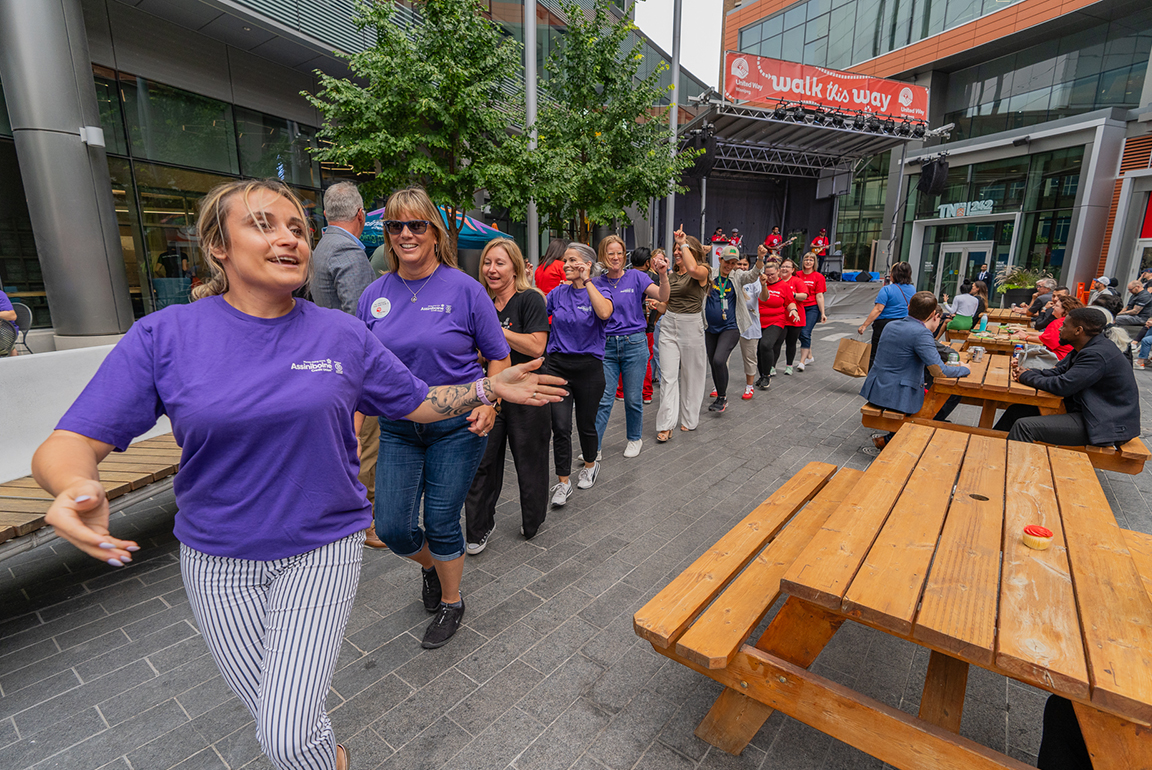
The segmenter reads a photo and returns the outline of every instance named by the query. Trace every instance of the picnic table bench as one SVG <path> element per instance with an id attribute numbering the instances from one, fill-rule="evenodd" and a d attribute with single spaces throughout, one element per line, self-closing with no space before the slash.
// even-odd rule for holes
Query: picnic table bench
<path id="1" fill-rule="evenodd" d="M 124 453 L 113 452 L 98 465 L 101 482 L 114 512 L 167 488 L 179 467 L 181 450 L 171 433 L 133 443 Z M 30 475 L 0 484 L 0 561 L 56 538 L 53 528 L 47 526 L 44 519 L 53 497 L 42 489 Z"/>
<path id="2" fill-rule="evenodd" d="M 1010 308 L 989 308 L 987 311 L 989 321 L 1002 322 L 1020 321 L 1026 319 L 1025 315 L 1013 313 Z"/>
<path id="3" fill-rule="evenodd" d="M 895 431 L 905 422 L 912 421 L 934 427 L 948 426 L 952 429 L 989 437 L 1006 438 L 1007 432 L 992 430 L 998 409 L 1005 409 L 1014 404 L 1036 405 L 1042 415 L 1065 413 L 1063 398 L 1012 380 L 1010 374 L 1010 356 L 988 352 L 980 362 L 972 361 L 969 351 L 961 354 L 961 363 L 970 369 L 970 375 L 958 378 L 936 378 L 926 394 L 923 407 L 914 416 L 865 404 L 861 409 L 863 426 L 880 430 Z M 1094 467 L 1136 475 L 1140 473 L 1151 454 L 1140 438 L 1134 438 L 1118 448 L 1088 446 L 1071 448 L 1087 453 Z M 933 418 L 949 396 L 961 396 L 961 403 L 982 407 L 977 428 L 949 423 L 936 422 Z"/>
<path id="4" fill-rule="evenodd" d="M 805 466 L 635 614 L 634 630 L 660 653 L 726 686 L 694 734 L 729 753 L 739 754 L 775 709 L 899 768 L 1023 768 L 1027 765 L 958 735 L 970 663 L 1071 699 L 1096 769 L 1149 767 L 1152 755 L 1152 537 L 1120 530 L 1090 464 L 1081 453 L 908 423 L 864 472 L 814 462 Z M 807 670 L 844 622 L 852 620 L 931 650 L 919 713 L 914 717 Z M 1020 542 L 1024 525 L 1044 525 L 1055 534 L 1050 549 L 1035 552 Z M 758 639 L 748 639 L 781 595 L 786 599 Z"/>

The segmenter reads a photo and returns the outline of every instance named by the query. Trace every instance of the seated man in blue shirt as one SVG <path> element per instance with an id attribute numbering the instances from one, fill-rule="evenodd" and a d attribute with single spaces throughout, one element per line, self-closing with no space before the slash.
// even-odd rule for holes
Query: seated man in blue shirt
<path id="1" fill-rule="evenodd" d="M 875 358 L 860 393 L 872 406 L 913 415 L 922 408 L 925 395 L 925 371 L 935 377 L 961 377 L 970 373 L 967 367 L 946 365 L 941 358 L 934 337 L 942 317 L 935 294 L 925 291 L 914 293 L 908 303 L 908 315 L 887 325 L 879 342 Z M 893 434 L 873 436 L 873 443 L 881 449 Z"/>
<path id="2" fill-rule="evenodd" d="M 1012 365 L 1012 377 L 1019 382 L 1063 397 L 1067 414 L 1040 416 L 1037 407 L 1017 403 L 1006 410 L 994 427 L 998 430 L 1007 430 L 1009 440 L 1046 443 L 1063 446 L 1117 446 L 1140 435 L 1140 411 L 1138 390 L 1132 367 L 1114 343 L 1103 334 L 1105 318 L 1096 308 L 1088 307 L 1071 310 L 1060 330 L 1060 343 L 1073 345 L 1073 351 L 1053 368 L 1041 370 L 1023 370 L 1015 360 Z"/>

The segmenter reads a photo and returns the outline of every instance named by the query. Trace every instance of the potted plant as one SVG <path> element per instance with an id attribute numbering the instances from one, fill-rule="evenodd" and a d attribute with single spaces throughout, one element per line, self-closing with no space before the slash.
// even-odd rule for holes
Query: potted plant
<path id="1" fill-rule="evenodd" d="M 1002 294 L 1002 307 L 1009 307 L 1014 304 L 1020 304 L 1027 303 L 1031 298 L 1035 290 L 1036 281 L 1046 278 L 1053 278 L 1050 273 L 1041 269 L 1030 269 L 1017 265 L 1006 265 L 998 270 L 994 279 L 996 287 Z"/>

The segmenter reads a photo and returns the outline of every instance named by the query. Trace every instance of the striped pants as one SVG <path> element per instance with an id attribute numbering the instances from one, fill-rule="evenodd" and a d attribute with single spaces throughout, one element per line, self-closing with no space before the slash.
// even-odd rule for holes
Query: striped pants
<path id="1" fill-rule="evenodd" d="M 364 535 L 362 531 L 307 553 L 270 562 L 211 556 L 181 544 L 180 553 L 181 571 L 194 616 L 213 657 L 229 687 L 239 696 L 256 720 L 258 742 L 274 766 L 281 770 L 333 770 L 336 766 L 336 742 L 324 705 L 358 585 Z"/>

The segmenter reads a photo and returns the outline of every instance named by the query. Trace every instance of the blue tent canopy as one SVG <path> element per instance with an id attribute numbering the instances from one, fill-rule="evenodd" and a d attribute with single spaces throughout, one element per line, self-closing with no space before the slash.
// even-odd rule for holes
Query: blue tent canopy
<path id="1" fill-rule="evenodd" d="M 490 241 L 499 237 L 511 237 L 497 229 L 465 215 L 460 211 L 456 211 L 456 219 L 460 226 L 457 249 L 481 249 Z M 365 227 L 360 239 L 370 253 L 384 243 L 383 234 L 383 220 L 384 208 L 367 213 Z M 448 207 L 438 206 L 444 226 L 448 228 Z"/>

